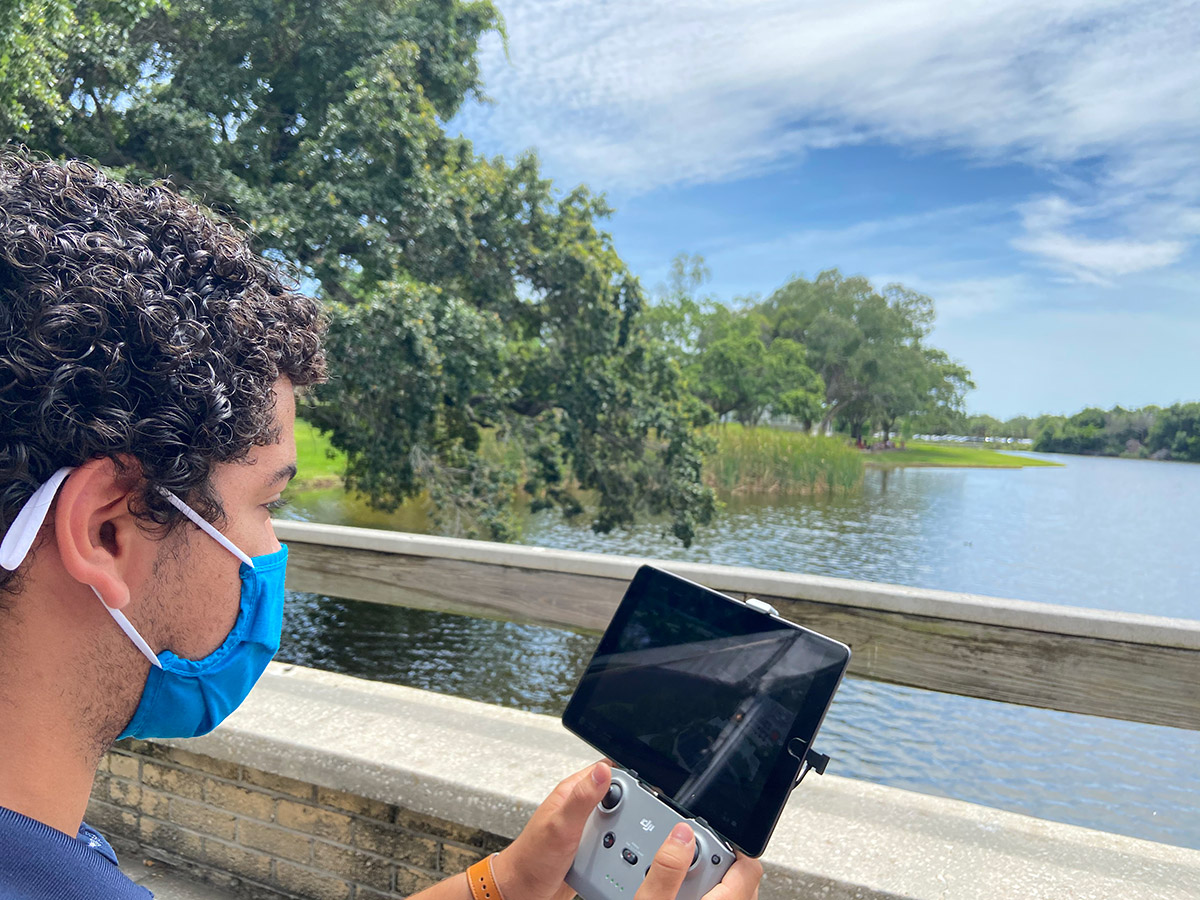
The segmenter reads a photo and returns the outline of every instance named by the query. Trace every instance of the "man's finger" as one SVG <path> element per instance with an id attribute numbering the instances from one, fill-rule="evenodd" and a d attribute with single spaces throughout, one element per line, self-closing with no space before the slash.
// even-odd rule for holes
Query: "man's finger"
<path id="1" fill-rule="evenodd" d="M 606 763 L 599 763 L 574 775 L 559 784 L 551 796 L 552 802 L 544 804 L 542 811 L 548 820 L 544 824 L 551 832 L 548 837 L 577 845 L 588 816 L 604 796 L 611 781 L 611 770 Z"/>
<path id="2" fill-rule="evenodd" d="M 656 853 L 646 877 L 635 895 L 635 900 L 674 900 L 693 861 L 695 848 L 695 838 L 692 829 L 685 823 L 678 823 Z"/>
<path id="3" fill-rule="evenodd" d="M 763 869 L 759 860 L 745 856 L 739 856 L 725 874 L 721 882 L 705 895 L 703 900 L 756 900 Z"/>
<path id="4" fill-rule="evenodd" d="M 518 838 L 496 858 L 493 865 L 498 884 L 511 886 L 514 892 L 508 896 L 526 896 L 540 890 L 551 892 L 559 889 L 577 850 L 587 818 L 605 793 L 611 778 L 611 771 L 605 763 L 599 763 L 564 779 L 538 808 Z"/>

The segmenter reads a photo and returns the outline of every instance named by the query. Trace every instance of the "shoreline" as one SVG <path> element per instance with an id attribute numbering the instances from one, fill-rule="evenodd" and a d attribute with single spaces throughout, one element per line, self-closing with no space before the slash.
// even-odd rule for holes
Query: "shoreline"
<path id="1" fill-rule="evenodd" d="M 1063 467 L 1066 463 L 1019 455 L 1021 450 L 1004 450 L 973 446 L 911 441 L 906 448 L 877 451 L 861 451 L 865 467 L 878 469 L 913 468 L 980 468 L 1013 469 L 1044 467 Z"/>

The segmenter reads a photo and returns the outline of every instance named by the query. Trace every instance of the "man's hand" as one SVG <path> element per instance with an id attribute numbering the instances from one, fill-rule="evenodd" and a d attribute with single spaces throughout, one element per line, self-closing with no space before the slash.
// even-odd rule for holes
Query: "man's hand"
<path id="1" fill-rule="evenodd" d="M 686 823 L 679 823 L 674 828 L 655 855 L 650 869 L 633 900 L 673 900 L 684 881 L 694 856 L 694 832 Z M 739 856 L 725 874 L 721 882 L 704 896 L 704 900 L 757 900 L 763 869 L 757 859 Z"/>
<path id="2" fill-rule="evenodd" d="M 506 900 L 570 900 L 575 892 L 563 883 L 577 850 L 588 817 L 607 791 L 612 773 L 606 763 L 598 763 L 562 781 L 537 810 L 516 840 L 495 858 L 494 867 L 496 882 Z M 638 890 L 635 900 L 674 900 L 693 857 L 694 836 L 690 828 L 683 824 L 673 831 L 656 854 L 642 887 Z M 739 858 L 724 876 L 724 880 L 706 896 L 706 900 L 755 900 L 763 869 L 756 859 Z"/>
<path id="3" fill-rule="evenodd" d="M 602 761 L 562 781 L 536 811 L 518 837 L 495 858 L 493 866 L 497 884 L 506 900 L 569 900 L 575 893 L 563 882 L 576 853 L 587 818 L 606 793 L 611 779 L 610 767 Z"/>

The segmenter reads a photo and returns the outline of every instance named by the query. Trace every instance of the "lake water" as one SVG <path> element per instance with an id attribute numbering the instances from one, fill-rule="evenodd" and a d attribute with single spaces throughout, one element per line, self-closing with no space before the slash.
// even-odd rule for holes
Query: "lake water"
<path id="1" fill-rule="evenodd" d="M 661 535 L 661 526 L 649 525 L 602 537 L 549 513 L 531 518 L 523 542 L 541 546 L 786 570 L 1176 617 L 1200 618 L 1200 555 L 1195 549 L 1200 498 L 1200 465 L 1056 456 L 1062 468 L 868 470 L 861 491 L 834 497 L 780 501 L 731 499 L 719 522 L 687 550 Z M 1200 733 L 1041 710 L 850 679 L 838 694 L 816 746 L 833 757 L 830 772 L 1066 822 L 1200 849 Z M 286 616 L 281 659 L 550 714 L 559 714 L 593 648 L 594 638 L 570 632 L 293 593 Z M 298 494 L 289 516 L 345 524 L 419 528 L 412 518 L 390 520 L 328 494 Z"/>

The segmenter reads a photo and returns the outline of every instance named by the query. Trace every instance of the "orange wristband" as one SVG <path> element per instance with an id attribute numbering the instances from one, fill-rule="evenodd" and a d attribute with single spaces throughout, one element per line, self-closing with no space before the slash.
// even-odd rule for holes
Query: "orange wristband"
<path id="1" fill-rule="evenodd" d="M 494 853 L 474 864 L 467 869 L 467 875 L 473 900 L 504 900 L 495 879 L 492 861 L 495 855 Z"/>

